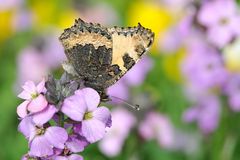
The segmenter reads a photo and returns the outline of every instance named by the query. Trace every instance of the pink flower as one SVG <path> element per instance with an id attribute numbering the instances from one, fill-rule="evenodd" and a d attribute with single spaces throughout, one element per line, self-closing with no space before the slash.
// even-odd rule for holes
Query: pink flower
<path id="1" fill-rule="evenodd" d="M 33 123 L 32 118 L 31 116 L 25 118 L 20 122 L 19 127 L 19 131 L 24 134 L 24 136 L 28 138 L 29 142 L 30 149 L 29 154 L 32 157 L 36 156 L 39 157 L 50 156 L 54 154 L 54 148 L 63 149 L 64 149 L 64 145 L 68 138 L 68 135 L 65 129 L 60 127 L 55 126 L 47 127 L 49 128 L 38 127 Z"/>
<path id="2" fill-rule="evenodd" d="M 17 73 L 18 73 L 17 77 L 17 81 L 16 88 L 19 89 L 19 85 L 20 86 L 25 82 L 28 80 L 35 81 L 33 82 L 38 82 L 43 78 L 41 77 L 46 76 L 50 69 L 47 64 L 40 51 L 33 47 L 27 47 L 20 52 L 18 57 L 17 58 Z"/>
<path id="3" fill-rule="evenodd" d="M 148 113 L 148 114 L 143 122 L 142 121 L 139 128 L 139 132 L 142 137 L 147 140 L 156 139 L 161 146 L 167 148 L 172 148 L 174 144 L 174 129 L 171 123 L 168 118 L 163 115 L 158 114 L 154 112 L 153 112 Z"/>
<path id="4" fill-rule="evenodd" d="M 131 113 L 124 109 L 120 108 L 119 108 L 112 111 L 112 127 L 110 128 L 109 129 L 105 137 L 100 141 L 99 146 L 100 150 L 106 155 L 110 157 L 116 156 L 120 153 L 125 140 L 127 137 L 131 129 L 135 124 L 136 123 L 136 119 Z"/>
<path id="5" fill-rule="evenodd" d="M 208 134 L 213 132 L 218 126 L 220 113 L 221 111 L 220 101 L 219 101 L 218 97 L 210 95 L 209 97 L 209 95 L 199 98 L 198 97 L 198 101 L 196 105 L 190 108 L 184 113 L 183 118 L 185 122 L 191 122 L 196 121 L 199 127 L 203 133 Z"/>
<path id="6" fill-rule="evenodd" d="M 52 119 L 56 112 L 58 111 L 54 105 L 48 105 L 45 109 L 39 112 L 32 115 L 33 119 L 31 120 L 33 121 L 35 125 L 40 126 L 44 126 L 42 125 L 46 123 L 51 119 Z"/>
<path id="7" fill-rule="evenodd" d="M 44 40 L 45 44 L 42 51 L 42 57 L 47 66 L 51 69 L 55 69 L 62 65 L 60 64 L 67 59 L 66 58 L 63 47 L 60 43 L 57 37 L 59 37 L 55 34 L 51 34 L 53 35 L 49 35 L 45 36 L 43 40 Z"/>
<path id="8" fill-rule="evenodd" d="M 1 0 L 0 3 L 0 9 L 1 11 L 5 11 L 10 9 L 17 8 L 22 5 L 24 1 L 22 0 Z"/>
<path id="9" fill-rule="evenodd" d="M 82 152 L 84 149 L 89 143 L 90 142 L 87 142 L 85 138 L 78 135 L 72 134 L 74 135 L 69 136 L 69 137 L 65 145 L 66 145 L 66 148 L 72 152 L 70 153 L 75 153 Z"/>
<path id="10" fill-rule="evenodd" d="M 43 80 L 36 86 L 33 81 L 28 81 L 24 84 L 22 88 L 25 89 L 17 96 L 20 98 L 24 99 L 25 101 L 20 104 L 17 109 L 17 114 L 22 118 L 26 117 L 28 114 L 35 113 L 42 111 L 47 107 L 48 103 L 46 99 L 43 94 L 46 92 L 45 84 L 45 80 Z"/>
<path id="11" fill-rule="evenodd" d="M 204 43 L 200 41 L 198 43 L 198 41 L 189 46 L 188 53 L 183 62 L 181 68 L 182 66 L 182 72 L 186 79 L 188 83 L 189 84 L 200 91 L 207 91 L 213 88 L 217 88 L 222 86 L 226 80 L 227 78 L 227 72 L 222 61 L 220 53 L 218 51 Z"/>
<path id="12" fill-rule="evenodd" d="M 208 31 L 208 38 L 210 42 L 214 44 L 218 47 L 221 48 L 232 40 L 233 37 L 239 34 L 239 28 L 240 20 L 239 13 L 238 11 L 236 2 L 233 0 L 219 0 L 215 1 L 207 2 L 201 7 L 198 17 L 199 22 L 208 28 L 207 33 Z"/>
<path id="13" fill-rule="evenodd" d="M 145 78 L 150 70 L 151 70 L 153 66 L 153 62 L 150 57 L 144 56 L 134 67 L 130 69 L 122 79 L 124 80 L 127 85 L 132 86 L 137 86 L 143 83 L 145 79 Z"/>
<path id="14" fill-rule="evenodd" d="M 230 106 L 230 107 L 233 111 L 238 112 L 240 111 L 240 74 L 234 74 L 236 75 L 231 75 L 229 78 L 229 79 L 224 87 L 224 91 L 225 93 L 228 97 L 228 102 Z"/>
<path id="15" fill-rule="evenodd" d="M 127 100 L 129 98 L 129 94 L 128 87 L 124 82 L 123 80 L 119 80 L 119 81 L 110 87 L 108 89 L 108 95 L 118 97 L 122 99 Z M 118 101 L 115 103 L 119 103 Z M 114 101 L 113 101 L 114 103 L 116 102 Z"/>
<path id="16" fill-rule="evenodd" d="M 69 97 L 64 100 L 63 105 L 61 111 L 74 121 L 81 122 L 81 125 L 79 130 L 79 134 L 86 138 L 90 143 L 93 143 L 101 139 L 102 139 L 105 134 L 105 128 L 110 126 L 111 117 L 109 109 L 105 107 L 98 107 L 98 106 L 100 102 L 100 97 L 98 93 L 98 92 L 93 89 L 89 88 L 85 88 L 80 90 L 76 90 L 74 95 Z"/>
<path id="17" fill-rule="evenodd" d="M 16 14 L 14 14 L 12 20 L 12 24 L 13 28 L 17 31 L 21 31 L 29 29 L 32 26 L 33 22 L 33 15 L 31 11 L 25 10 L 18 10 Z"/>
<path id="18" fill-rule="evenodd" d="M 83 148 L 89 144 L 85 139 L 86 138 L 81 137 L 77 135 L 70 135 L 68 139 L 66 143 L 65 142 L 65 146 L 64 150 L 62 150 L 60 154 L 58 154 L 55 156 L 50 158 L 49 160 L 53 159 L 56 160 L 83 160 L 83 157 L 75 153 L 81 152 L 85 149 Z"/>
<path id="19" fill-rule="evenodd" d="M 68 156 L 59 156 L 55 157 L 55 159 L 53 160 L 83 160 L 83 157 L 79 155 L 75 154 L 72 154 Z"/>
<path id="20" fill-rule="evenodd" d="M 99 4 L 97 4 L 85 10 L 84 11 L 83 9 L 81 13 L 84 18 L 85 19 L 90 22 L 94 22 L 103 24 L 108 25 L 115 24 L 119 22 L 119 18 L 116 12 L 111 6 L 106 3 L 105 4 L 101 3 Z"/>

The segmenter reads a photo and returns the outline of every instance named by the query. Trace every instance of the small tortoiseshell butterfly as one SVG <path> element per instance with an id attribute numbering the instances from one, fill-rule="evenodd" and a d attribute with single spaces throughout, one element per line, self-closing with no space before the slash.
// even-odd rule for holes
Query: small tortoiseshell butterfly
<path id="1" fill-rule="evenodd" d="M 63 66 L 64 70 L 72 75 L 79 77 L 83 81 L 85 86 L 93 88 L 98 91 L 101 96 L 102 101 L 109 99 L 105 92 L 106 88 L 107 88 L 117 82 L 127 71 L 132 68 L 142 56 L 149 48 L 152 44 L 154 39 L 154 33 L 149 29 L 142 27 L 140 23 L 138 23 L 138 26 L 125 28 L 121 27 L 114 27 L 110 28 L 104 27 L 99 24 L 87 23 L 79 18 L 72 27 L 65 29 L 59 38 L 61 42 L 64 47 L 68 62 L 64 63 Z"/>

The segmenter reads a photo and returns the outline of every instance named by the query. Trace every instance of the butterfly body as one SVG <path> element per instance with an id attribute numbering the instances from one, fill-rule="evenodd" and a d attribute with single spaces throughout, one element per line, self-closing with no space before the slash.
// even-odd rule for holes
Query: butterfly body
<path id="1" fill-rule="evenodd" d="M 102 26 L 98 24 L 87 23 L 78 18 L 72 27 L 64 30 L 63 34 L 59 38 L 64 47 L 68 62 L 63 65 L 64 69 L 68 72 L 72 74 L 77 76 L 84 81 L 84 85 L 95 89 L 101 94 L 102 99 L 107 98 L 105 93 L 105 89 L 117 82 L 141 57 L 148 49 L 153 43 L 154 34 L 151 30 L 143 28 L 140 24 L 136 27 L 121 28 L 119 27 L 107 28 Z"/>

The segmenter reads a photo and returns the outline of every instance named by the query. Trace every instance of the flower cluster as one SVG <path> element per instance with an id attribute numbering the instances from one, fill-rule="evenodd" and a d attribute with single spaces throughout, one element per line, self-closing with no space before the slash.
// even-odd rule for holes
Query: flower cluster
<path id="1" fill-rule="evenodd" d="M 37 86 L 31 81 L 27 81 L 23 86 L 23 91 L 18 96 L 26 101 L 20 104 L 17 109 L 17 113 L 21 121 L 18 127 L 19 131 L 25 136 L 28 141 L 29 147 L 29 151 L 22 159 L 26 160 L 30 159 L 43 160 L 68 160 L 81 160 L 84 158 L 77 154 L 83 151 L 86 146 L 96 142 L 103 138 L 105 133 L 106 127 L 111 127 L 111 115 L 109 109 L 103 106 L 99 106 L 100 102 L 100 97 L 97 91 L 91 88 L 85 88 L 79 89 L 78 83 L 70 80 L 65 73 L 59 81 L 51 77 L 48 78 L 48 81 L 42 80 Z"/>
<path id="2" fill-rule="evenodd" d="M 235 0 L 215 0 L 213 1 L 207 1 L 191 2 L 187 5 L 191 6 L 191 10 L 186 10 L 186 16 L 167 34 L 165 42 L 162 43 L 162 48 L 169 52 L 169 46 L 171 46 L 171 53 L 183 48 L 186 52 L 183 59 L 180 67 L 185 84 L 185 92 L 187 96 L 193 103 L 193 107 L 189 108 L 183 115 L 183 119 L 187 122 L 196 121 L 202 132 L 206 134 L 213 132 L 218 126 L 218 122 L 220 118 L 221 108 L 220 96 L 227 96 L 229 103 L 229 107 L 234 111 L 240 111 L 239 92 L 238 87 L 240 83 L 238 78 L 240 69 L 239 64 L 239 40 L 240 34 L 239 30 L 240 20 L 240 10 Z"/>

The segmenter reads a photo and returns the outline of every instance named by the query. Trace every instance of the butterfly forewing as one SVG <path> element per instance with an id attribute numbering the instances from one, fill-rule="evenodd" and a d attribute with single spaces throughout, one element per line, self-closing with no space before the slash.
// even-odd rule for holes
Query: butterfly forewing
<path id="1" fill-rule="evenodd" d="M 112 64 L 114 64 L 118 65 L 121 71 L 120 77 L 117 77 L 117 79 L 124 75 L 141 57 L 148 49 L 151 45 L 153 41 L 154 35 L 149 29 L 146 29 L 139 24 L 137 27 L 133 27 L 123 28 L 118 27 L 110 28 L 108 29 L 111 34 L 112 38 L 113 49 L 112 58 Z"/>

